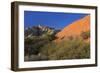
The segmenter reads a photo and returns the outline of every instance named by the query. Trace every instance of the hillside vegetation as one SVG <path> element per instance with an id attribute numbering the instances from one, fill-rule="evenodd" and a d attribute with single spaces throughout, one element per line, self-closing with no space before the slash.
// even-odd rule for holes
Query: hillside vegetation
<path id="1" fill-rule="evenodd" d="M 81 59 L 90 58 L 90 44 L 91 43 L 87 42 L 84 41 L 90 38 L 90 31 L 85 31 L 87 32 L 83 32 L 79 35 L 81 36 L 77 36 L 75 37 L 71 36 L 59 42 L 57 42 L 53 41 L 53 40 L 58 37 L 56 37 L 52 35 L 44 34 L 46 35 L 39 37 L 41 36 L 36 37 L 38 36 L 29 37 L 25 39 L 25 45 L 26 43 L 25 48 L 25 56 L 28 56 L 28 60 L 30 61 L 49 60 L 56 60 L 71 59 Z"/>
<path id="2" fill-rule="evenodd" d="M 78 37 L 70 39 L 67 39 L 62 41 L 58 43 L 53 42 L 49 43 L 42 47 L 40 52 L 41 54 L 42 56 L 42 54 L 47 56 L 50 60 L 55 60 L 70 59 L 79 59 L 90 58 L 90 43 L 89 42 L 85 42 L 83 38 L 83 36 L 82 37 Z M 87 36 L 87 33 L 86 35 L 84 34 L 84 36 Z M 81 34 L 82 36 L 83 34 L 84 33 Z M 88 32 L 83 32 L 86 33 Z"/>

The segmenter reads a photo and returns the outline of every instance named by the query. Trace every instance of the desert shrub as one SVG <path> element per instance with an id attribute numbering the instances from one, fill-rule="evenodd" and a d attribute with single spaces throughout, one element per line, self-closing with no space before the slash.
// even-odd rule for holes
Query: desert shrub
<path id="1" fill-rule="evenodd" d="M 44 55 L 48 56 L 49 60 L 54 60 L 69 59 L 78 59 L 89 58 L 90 56 L 90 44 L 89 43 L 85 43 L 81 38 L 76 38 L 69 40 L 70 39 L 63 41 L 62 41 L 59 43 L 52 42 L 52 43 L 47 44 L 41 48 L 41 49 L 40 53 Z"/>
<path id="2" fill-rule="evenodd" d="M 83 32 L 82 31 L 81 36 L 83 39 L 88 39 L 90 36 L 90 31 L 85 31 L 87 32 Z"/>
<path id="3" fill-rule="evenodd" d="M 25 47 L 25 55 L 29 54 L 28 55 L 34 54 L 38 54 L 40 50 L 41 47 L 50 42 L 49 41 L 47 38 L 38 37 L 34 37 L 32 38 L 26 38 L 24 44 L 25 44 L 24 49 Z"/>
<path id="4" fill-rule="evenodd" d="M 57 38 L 56 37 L 54 34 L 43 34 L 45 35 L 41 36 L 47 40 L 51 41 Z"/>
<path id="5" fill-rule="evenodd" d="M 31 44 L 33 40 L 30 38 L 26 38 L 24 42 L 27 44 Z"/>

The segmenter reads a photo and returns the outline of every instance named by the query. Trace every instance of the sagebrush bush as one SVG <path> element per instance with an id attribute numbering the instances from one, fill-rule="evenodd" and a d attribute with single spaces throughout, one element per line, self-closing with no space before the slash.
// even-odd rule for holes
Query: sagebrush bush
<path id="1" fill-rule="evenodd" d="M 47 56 L 49 59 L 50 60 L 54 60 L 69 59 L 78 59 L 89 58 L 90 56 L 90 44 L 83 41 L 83 39 L 79 38 L 75 38 L 70 40 L 69 39 L 62 41 L 58 43 L 52 42 L 48 44 L 47 44 L 41 48 L 41 49 L 40 53 Z"/>

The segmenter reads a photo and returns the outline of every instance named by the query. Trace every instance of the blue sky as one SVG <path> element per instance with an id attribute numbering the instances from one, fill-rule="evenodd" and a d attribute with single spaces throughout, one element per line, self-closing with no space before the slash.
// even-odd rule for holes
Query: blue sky
<path id="1" fill-rule="evenodd" d="M 75 13 L 68 13 L 54 12 L 47 12 L 33 11 L 24 11 L 24 27 L 27 28 L 25 27 L 30 27 L 39 25 L 48 26 L 52 28 L 59 29 L 61 29 L 75 21 L 80 19 L 89 14 Z"/>

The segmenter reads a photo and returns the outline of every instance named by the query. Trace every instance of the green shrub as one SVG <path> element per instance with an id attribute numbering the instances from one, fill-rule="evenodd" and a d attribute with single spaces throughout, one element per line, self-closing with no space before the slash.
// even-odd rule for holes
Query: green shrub
<path id="1" fill-rule="evenodd" d="M 29 54 L 28 55 L 34 54 L 38 54 L 40 50 L 41 47 L 50 42 L 49 41 L 47 38 L 39 37 L 32 37 L 30 38 L 26 38 L 24 44 L 25 44 L 24 49 L 25 47 L 25 55 Z"/>

